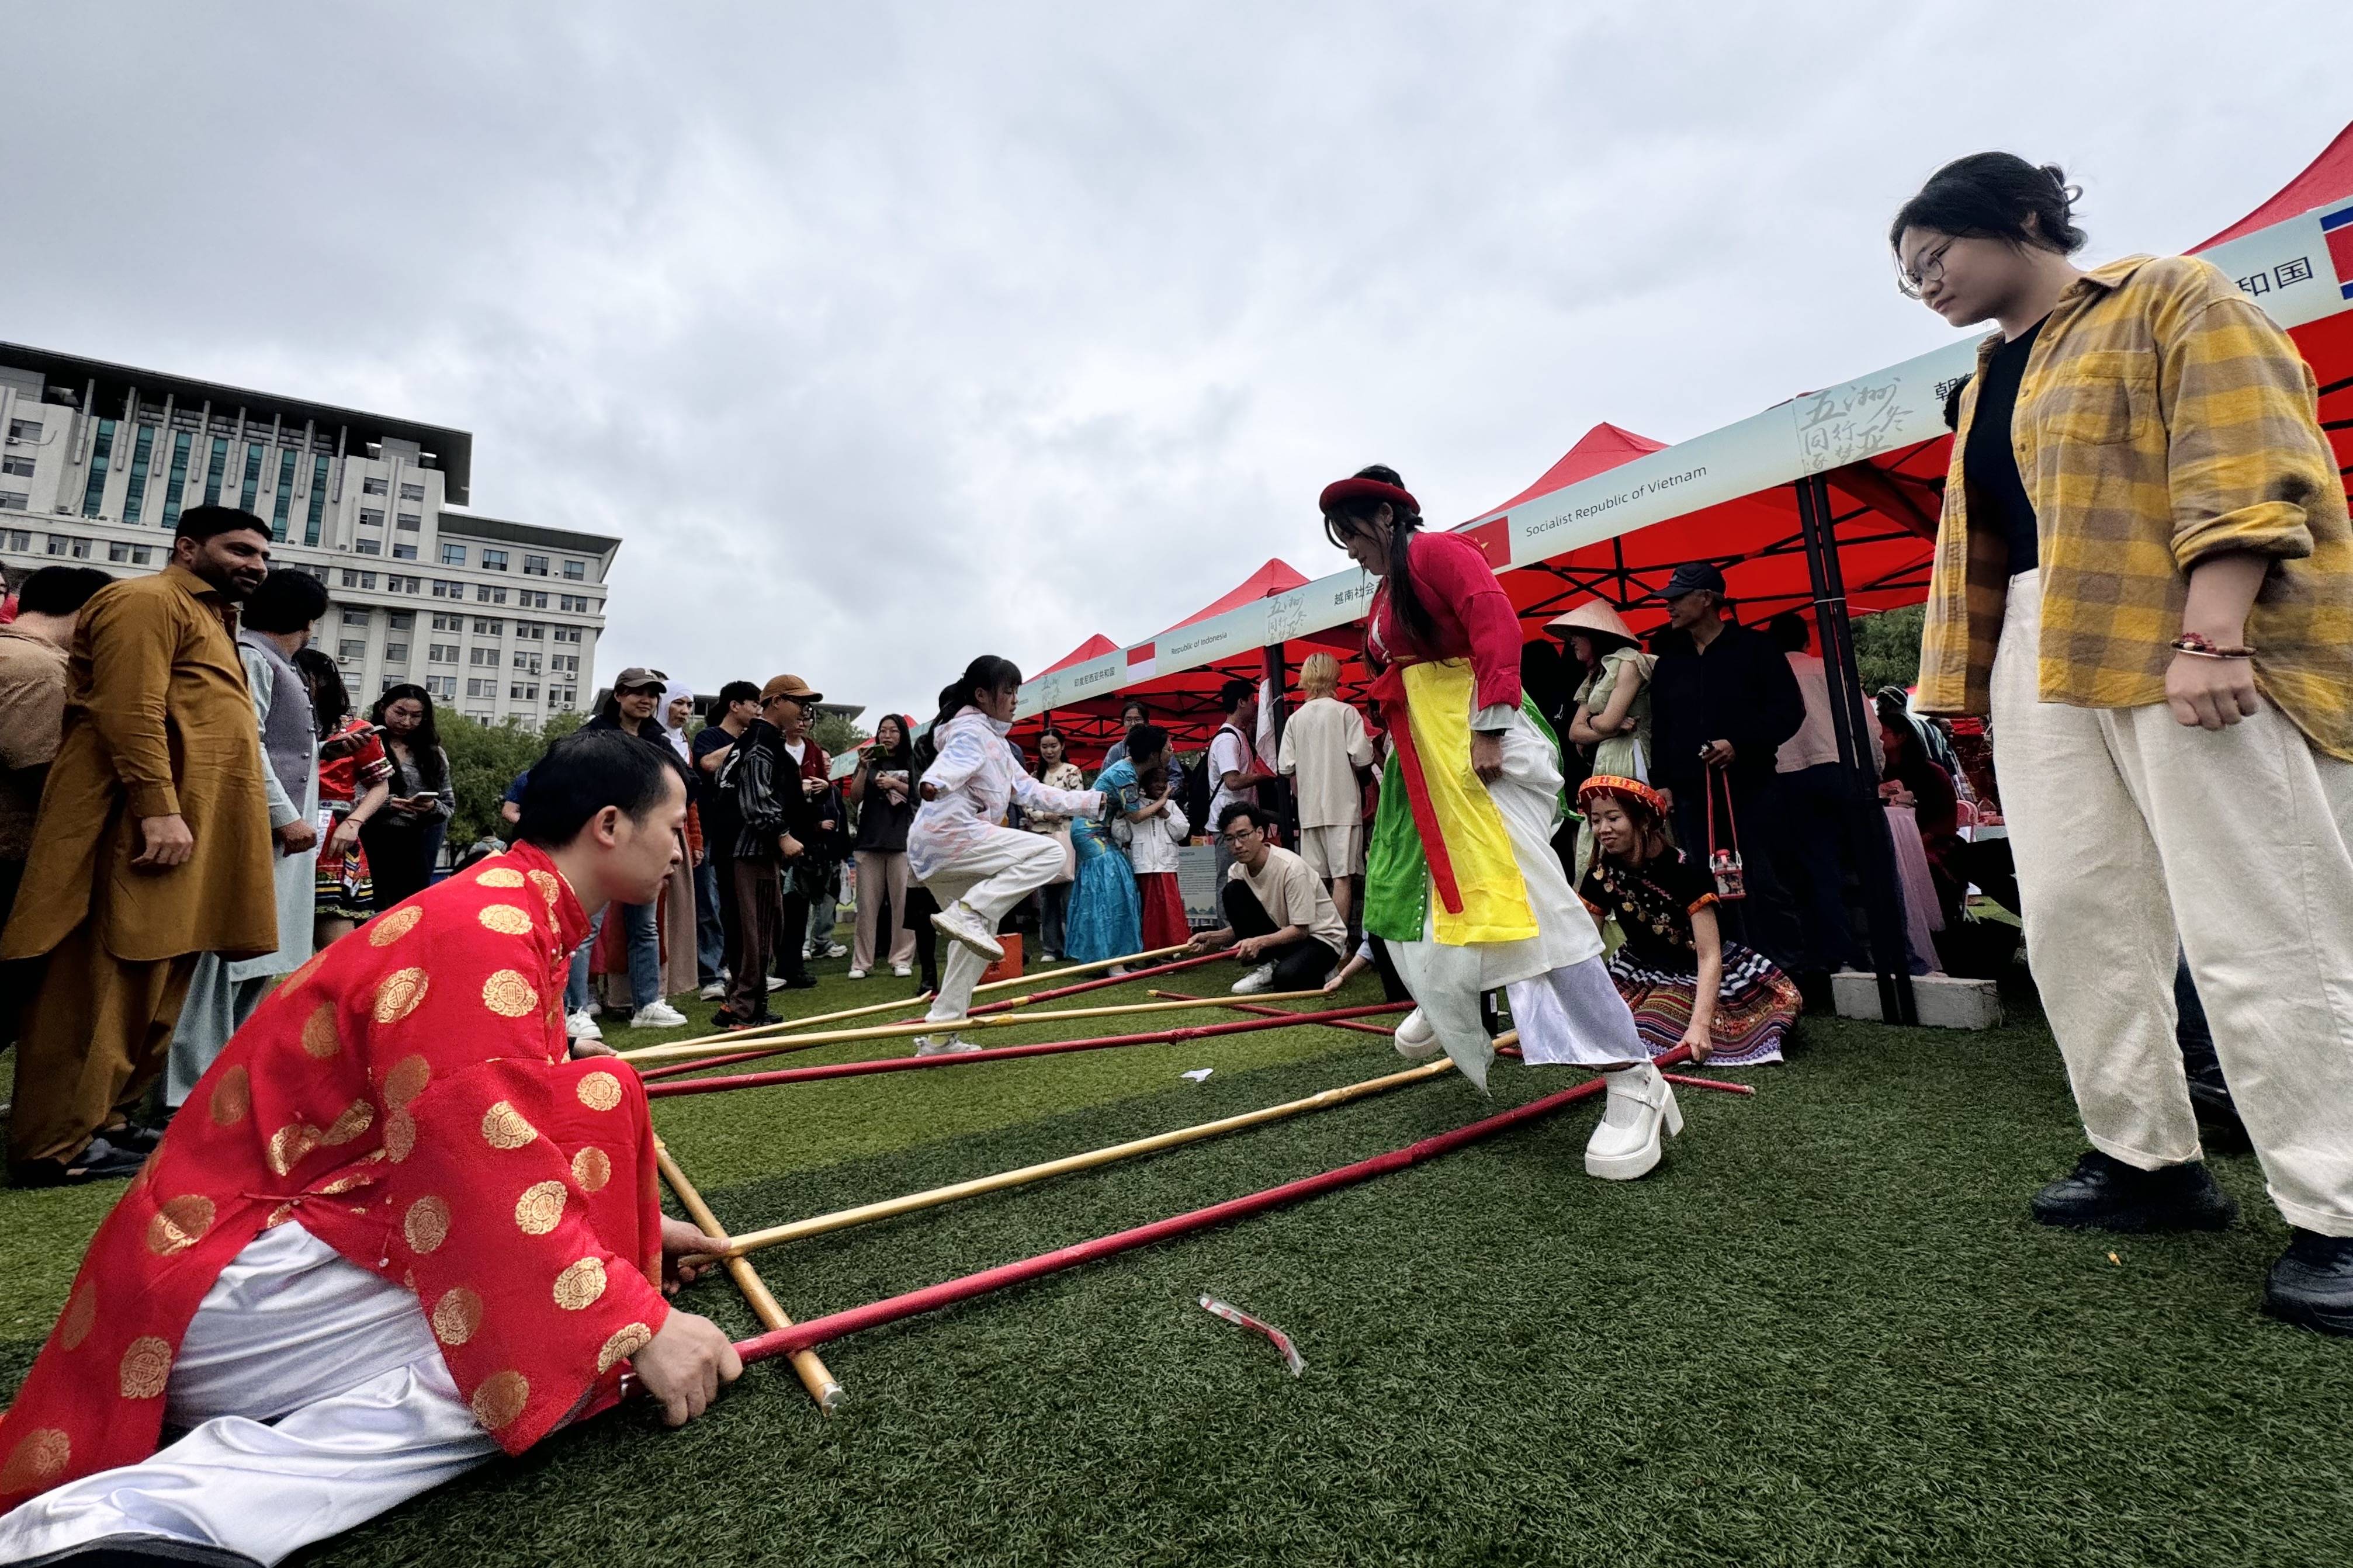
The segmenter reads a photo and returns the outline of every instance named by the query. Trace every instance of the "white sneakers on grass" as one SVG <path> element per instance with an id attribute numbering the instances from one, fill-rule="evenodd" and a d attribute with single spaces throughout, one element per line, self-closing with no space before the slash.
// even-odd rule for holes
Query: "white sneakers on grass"
<path id="1" fill-rule="evenodd" d="M 966 1040 L 955 1033 L 944 1036 L 916 1037 L 914 1055 L 920 1058 L 976 1052 L 985 1048 L 978 1043 Z"/>
<path id="2" fill-rule="evenodd" d="M 602 1041 L 602 1033 L 594 1007 L 589 1007 L 569 1014 L 565 1021 L 565 1031 L 567 1039 L 577 1041 Z"/>
<path id="3" fill-rule="evenodd" d="M 700 1000 L 706 1002 L 723 1000 L 727 993 L 727 984 L 723 982 L 715 980 L 702 985 L 698 994 Z"/>
<path id="4" fill-rule="evenodd" d="M 907 978 L 913 974 L 912 965 L 902 964 L 892 965 L 892 973 L 895 977 L 902 978 Z"/>
<path id="5" fill-rule="evenodd" d="M 855 967 L 848 971 L 846 978 L 852 981 L 861 980 L 868 977 L 869 970 Z"/>
<path id="6" fill-rule="evenodd" d="M 1004 949 L 978 913 L 960 900 L 930 917 L 934 929 L 944 935 L 993 963 L 1004 959 Z"/>
<path id="7" fill-rule="evenodd" d="M 669 1028 L 688 1025 L 688 1018 L 663 1000 L 658 999 L 637 1009 L 631 1016 L 630 1026 L 634 1028 Z"/>
<path id="8" fill-rule="evenodd" d="M 1648 1061 L 1608 1074 L 1604 1115 L 1589 1139 L 1584 1160 L 1588 1174 L 1608 1180 L 1631 1180 L 1646 1174 L 1660 1163 L 1663 1136 L 1680 1135 L 1683 1121 L 1671 1087 L 1656 1067 Z"/>
<path id="9" fill-rule="evenodd" d="M 1270 963 L 1260 965 L 1231 985 L 1229 994 L 1252 994 L 1267 991 L 1272 986 L 1275 974 L 1275 965 Z"/>

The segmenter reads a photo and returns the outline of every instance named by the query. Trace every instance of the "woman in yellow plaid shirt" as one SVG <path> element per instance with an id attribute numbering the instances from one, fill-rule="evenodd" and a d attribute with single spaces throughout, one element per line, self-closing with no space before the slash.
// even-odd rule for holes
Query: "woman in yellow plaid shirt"
<path id="1" fill-rule="evenodd" d="M 2171 983 L 2179 942 L 2207 1008 L 2223 1069 L 2294 1241 L 2271 1272 L 2264 1305 L 2272 1313 L 2328 1332 L 2353 1333 L 2353 536 L 2336 459 L 2317 423 L 2316 381 L 2286 336 L 2216 268 L 2197 258 L 2132 257 L 2084 272 L 2067 260 L 2084 243 L 2060 170 L 1985 153 L 1945 166 L 1899 214 L 1889 233 L 1905 289 L 1957 327 L 1995 322 L 1959 406 L 1923 644 L 1918 705 L 1928 713 L 1988 715 L 2019 874 L 2030 960 L 2094 1149 L 2032 1202 L 2042 1223 L 2138 1231 L 2223 1227 L 2237 1212 L 2206 1169 L 2174 1035 Z"/>

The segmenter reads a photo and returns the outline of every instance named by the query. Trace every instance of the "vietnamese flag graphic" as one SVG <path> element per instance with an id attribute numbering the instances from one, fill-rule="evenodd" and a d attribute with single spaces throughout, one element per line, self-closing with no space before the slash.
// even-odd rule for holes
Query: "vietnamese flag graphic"
<path id="1" fill-rule="evenodd" d="M 1511 565 L 1511 546 L 1507 514 L 1483 521 L 1461 531 L 1461 535 L 1479 547 L 1491 571 L 1500 572 Z"/>

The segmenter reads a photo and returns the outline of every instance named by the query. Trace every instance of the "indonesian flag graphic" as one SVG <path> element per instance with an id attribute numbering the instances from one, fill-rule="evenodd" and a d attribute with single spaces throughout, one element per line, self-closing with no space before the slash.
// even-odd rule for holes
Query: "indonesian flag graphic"
<path id="1" fill-rule="evenodd" d="M 1152 679 L 1155 673 L 1155 643 L 1146 642 L 1130 647 L 1126 652 L 1126 678 L 1129 684 Z"/>

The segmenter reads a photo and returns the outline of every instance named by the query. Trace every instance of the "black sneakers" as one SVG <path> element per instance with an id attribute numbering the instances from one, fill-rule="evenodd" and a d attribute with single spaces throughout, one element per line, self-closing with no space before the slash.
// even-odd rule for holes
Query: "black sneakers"
<path id="1" fill-rule="evenodd" d="M 2043 1225 L 2126 1232 L 2226 1229 L 2237 1217 L 2237 1204 L 2220 1189 L 2202 1163 L 2188 1163 L 2144 1172 L 2095 1150 L 2081 1155 L 2073 1173 L 2042 1188 L 2031 1200 L 2033 1217 Z"/>
<path id="2" fill-rule="evenodd" d="M 2295 1227 L 2288 1248 L 2271 1268 L 2263 1304 L 2265 1311 L 2284 1321 L 2327 1333 L 2353 1336 L 2353 1237 L 2329 1237 Z"/>

